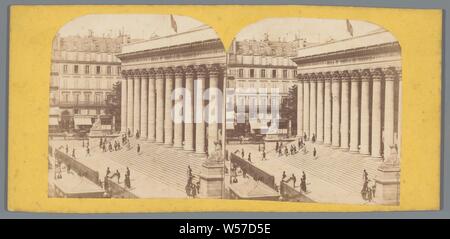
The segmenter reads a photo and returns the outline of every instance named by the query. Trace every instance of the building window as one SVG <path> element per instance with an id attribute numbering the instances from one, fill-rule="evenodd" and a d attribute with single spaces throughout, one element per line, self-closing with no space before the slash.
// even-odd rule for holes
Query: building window
<path id="1" fill-rule="evenodd" d="M 74 109 L 74 114 L 80 114 L 80 110 L 78 109 Z"/>
<path id="2" fill-rule="evenodd" d="M 91 101 L 90 96 L 92 95 L 89 93 L 84 93 L 85 102 L 89 103 Z"/>
<path id="3" fill-rule="evenodd" d="M 254 78 L 254 69 L 250 69 L 250 78 Z"/>
<path id="4" fill-rule="evenodd" d="M 96 73 L 97 75 L 101 73 L 101 66 L 96 66 Z"/>
<path id="5" fill-rule="evenodd" d="M 242 78 L 244 74 L 243 73 L 243 69 L 239 69 L 238 72 L 238 77 Z"/>
<path id="6" fill-rule="evenodd" d="M 85 65 L 85 74 L 89 74 L 90 68 L 89 70 L 89 65 Z"/>
<path id="7" fill-rule="evenodd" d="M 287 78 L 288 77 L 288 73 L 287 70 L 283 70 L 283 78 Z"/>
<path id="8" fill-rule="evenodd" d="M 111 66 L 107 66 L 107 75 L 111 75 Z"/>
<path id="9" fill-rule="evenodd" d="M 78 65 L 74 65 L 74 74 L 78 74 Z"/>
<path id="10" fill-rule="evenodd" d="M 277 76 L 277 71 L 276 70 L 272 70 L 272 78 L 276 78 Z"/>
<path id="11" fill-rule="evenodd" d="M 96 113 L 97 115 L 101 115 L 101 109 L 96 109 Z"/>
<path id="12" fill-rule="evenodd" d="M 68 72 L 68 66 L 67 65 L 63 65 L 63 72 L 66 73 Z"/>
<path id="13" fill-rule="evenodd" d="M 293 76 L 294 78 L 297 77 L 297 70 L 294 70 L 293 72 Z"/>
<path id="14" fill-rule="evenodd" d="M 265 69 L 261 69 L 261 78 L 265 78 L 266 77 L 265 73 Z"/>
<path id="15" fill-rule="evenodd" d="M 69 100 L 69 94 L 67 93 L 63 93 L 63 100 L 66 104 Z"/>
<path id="16" fill-rule="evenodd" d="M 117 75 L 121 75 L 121 68 L 119 65 L 117 68 Z"/>

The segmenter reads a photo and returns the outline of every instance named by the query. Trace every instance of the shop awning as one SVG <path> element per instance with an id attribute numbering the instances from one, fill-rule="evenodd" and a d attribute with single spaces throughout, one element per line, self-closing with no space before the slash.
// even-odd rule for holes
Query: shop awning
<path id="1" fill-rule="evenodd" d="M 58 119 L 54 117 L 50 117 L 49 120 L 49 126 L 58 126 L 59 124 Z"/>
<path id="2" fill-rule="evenodd" d="M 87 117 L 82 117 L 78 118 L 74 118 L 74 124 L 77 125 L 92 125 L 92 122 L 91 118 Z"/>

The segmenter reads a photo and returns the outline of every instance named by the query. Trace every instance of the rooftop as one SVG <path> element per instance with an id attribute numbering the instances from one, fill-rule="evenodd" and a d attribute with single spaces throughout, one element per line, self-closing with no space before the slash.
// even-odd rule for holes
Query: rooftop
<path id="1" fill-rule="evenodd" d="M 157 49 L 162 48 L 192 43 L 197 42 L 201 42 L 211 40 L 220 40 L 215 31 L 210 27 L 206 25 L 203 25 L 187 31 L 165 36 L 152 38 L 153 39 L 139 41 L 130 43 L 123 45 L 122 49 L 122 53 L 128 53 L 140 51 Z"/>
<path id="2" fill-rule="evenodd" d="M 364 47 L 380 45 L 388 43 L 393 43 L 398 42 L 396 38 L 388 31 L 384 29 L 378 29 L 380 30 L 373 31 L 367 34 L 350 38 L 343 39 L 315 45 L 308 47 L 303 48 L 298 50 L 296 58 L 306 57 L 310 56 L 342 51 L 346 50 L 359 48 Z"/>

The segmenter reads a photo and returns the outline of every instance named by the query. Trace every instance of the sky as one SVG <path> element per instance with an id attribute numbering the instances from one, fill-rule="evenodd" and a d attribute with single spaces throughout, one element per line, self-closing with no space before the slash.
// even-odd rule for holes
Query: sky
<path id="1" fill-rule="evenodd" d="M 115 36 L 122 30 L 132 38 L 137 39 L 148 39 L 154 34 L 161 36 L 171 35 L 175 33 L 171 26 L 170 15 L 132 14 L 117 14 L 113 15 L 101 14 L 95 15 L 88 15 L 74 19 L 62 27 L 59 32 L 60 36 L 78 35 L 85 36 L 89 34 L 89 30 L 92 30 L 95 36 L 106 36 L 110 35 Z M 236 37 L 237 40 L 251 39 L 260 40 L 264 39 L 267 32 L 270 40 L 280 40 L 291 41 L 297 36 L 303 38 L 310 42 L 323 42 L 331 39 L 338 40 L 350 37 L 347 28 L 345 19 L 336 20 L 332 19 L 291 18 L 273 18 L 260 21 L 244 28 Z M 177 24 L 178 32 L 183 32 L 204 24 L 190 17 L 185 16 L 173 15 Z M 353 30 L 354 36 L 360 35 L 381 28 L 378 26 L 364 21 L 350 20 Z"/>
<path id="2" fill-rule="evenodd" d="M 244 28 L 236 37 L 237 40 L 253 39 L 258 40 L 263 40 L 267 32 L 269 36 L 269 40 L 283 40 L 290 41 L 295 39 L 295 35 L 301 38 L 305 38 L 311 42 L 323 42 L 332 39 L 337 40 L 351 37 L 347 30 L 346 19 L 324 19 L 302 18 L 273 18 L 260 21 Z M 353 36 L 363 35 L 364 34 L 380 28 L 379 26 L 364 21 L 350 20 L 353 30 Z"/>

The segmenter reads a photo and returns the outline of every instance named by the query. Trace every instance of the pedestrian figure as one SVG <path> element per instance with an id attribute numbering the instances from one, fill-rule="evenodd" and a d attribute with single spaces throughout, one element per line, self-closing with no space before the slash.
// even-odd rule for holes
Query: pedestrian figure
<path id="1" fill-rule="evenodd" d="M 140 154 L 140 144 L 137 144 L 137 153 Z"/>
<path id="2" fill-rule="evenodd" d="M 127 173 L 125 176 L 125 180 L 124 181 L 125 185 L 127 188 L 131 188 L 130 177 Z"/>
<path id="3" fill-rule="evenodd" d="M 120 183 L 120 173 L 117 168 L 115 175 L 116 173 L 117 177 L 117 183 Z"/>
<path id="4" fill-rule="evenodd" d="M 292 174 L 291 179 L 293 182 L 293 188 L 295 188 L 296 178 L 294 174 Z"/>
<path id="5" fill-rule="evenodd" d="M 106 176 L 107 178 L 109 176 L 110 172 L 111 172 L 109 167 L 107 167 Z"/>
<path id="6" fill-rule="evenodd" d="M 287 176 L 286 177 L 286 173 L 284 170 L 282 176 L 282 181 L 284 181 L 284 180 Z"/>
<path id="7" fill-rule="evenodd" d="M 261 150 L 260 144 L 258 144 L 258 152 L 262 151 Z"/>
<path id="8" fill-rule="evenodd" d="M 308 134 L 304 133 L 304 141 L 307 141 L 307 135 Z"/>
<path id="9" fill-rule="evenodd" d="M 315 146 L 313 150 L 313 156 L 315 160 L 317 157 L 317 152 Z"/>
<path id="10" fill-rule="evenodd" d="M 68 154 L 68 145 L 66 143 L 66 154 Z"/>
<path id="11" fill-rule="evenodd" d="M 75 147 L 72 152 L 72 157 L 75 158 Z"/>
<path id="12" fill-rule="evenodd" d="M 373 199 L 374 197 L 375 199 L 376 187 L 376 182 L 375 179 L 371 189 Z"/>
<path id="13" fill-rule="evenodd" d="M 244 159 L 245 153 L 243 147 L 241 150 L 241 158 Z"/>
<path id="14" fill-rule="evenodd" d="M 90 151 L 89 147 L 86 148 L 87 156 L 90 156 Z"/>
<path id="15" fill-rule="evenodd" d="M 248 160 L 251 164 L 252 161 L 251 160 L 251 153 L 249 153 L 248 156 Z"/>
<path id="16" fill-rule="evenodd" d="M 276 143 L 275 150 L 276 151 L 278 152 L 279 146 L 278 140 Z"/>
<path id="17" fill-rule="evenodd" d="M 289 153 L 289 151 L 286 145 L 285 148 L 285 156 L 288 157 Z"/>
<path id="18" fill-rule="evenodd" d="M 111 153 L 113 150 L 113 148 L 111 142 L 109 142 L 108 148 Z"/>
<path id="19" fill-rule="evenodd" d="M 82 145 L 83 149 L 85 145 L 84 143 L 84 140 L 82 140 Z"/>
<path id="20" fill-rule="evenodd" d="M 129 137 L 133 136 L 131 135 L 131 131 L 132 130 L 128 129 L 128 137 Z"/>
<path id="21" fill-rule="evenodd" d="M 363 173 L 363 182 L 369 181 L 368 180 L 368 174 L 366 170 L 364 168 Z"/>
<path id="22" fill-rule="evenodd" d="M 192 170 L 189 164 L 188 166 L 187 173 L 188 179 L 192 177 Z"/>
<path id="23" fill-rule="evenodd" d="M 266 154 L 265 149 L 262 154 L 264 154 L 262 156 L 262 160 L 266 160 Z"/>
<path id="24" fill-rule="evenodd" d="M 313 134 L 311 139 L 312 143 L 315 143 L 316 137 L 314 133 Z"/>
<path id="25" fill-rule="evenodd" d="M 126 175 L 130 176 L 130 170 L 127 166 L 126 169 Z"/>

